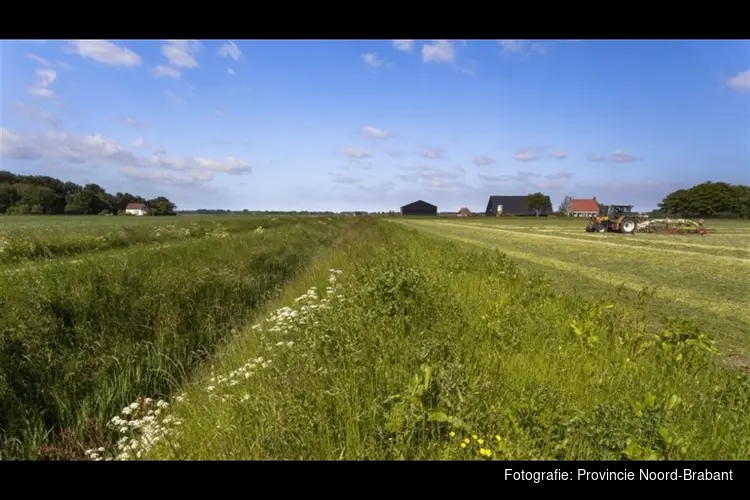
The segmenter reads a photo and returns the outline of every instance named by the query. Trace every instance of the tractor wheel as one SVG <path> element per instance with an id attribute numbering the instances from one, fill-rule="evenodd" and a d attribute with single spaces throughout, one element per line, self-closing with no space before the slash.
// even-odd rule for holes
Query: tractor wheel
<path id="1" fill-rule="evenodd" d="M 603 224 L 599 224 L 601 225 L 596 226 L 595 231 L 599 233 L 603 233 L 607 232 L 607 226 Z"/>
<path id="2" fill-rule="evenodd" d="M 594 232 L 594 228 L 592 224 L 587 224 L 585 228 L 585 232 Z"/>
<path id="3" fill-rule="evenodd" d="M 636 228 L 636 224 L 634 220 L 632 219 L 625 219 L 621 222 L 619 230 L 622 233 L 629 234 L 634 233 Z"/>

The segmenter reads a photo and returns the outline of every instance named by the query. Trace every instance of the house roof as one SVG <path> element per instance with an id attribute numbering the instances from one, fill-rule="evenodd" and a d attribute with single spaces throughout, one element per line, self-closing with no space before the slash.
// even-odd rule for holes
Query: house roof
<path id="1" fill-rule="evenodd" d="M 139 209 L 143 210 L 147 208 L 145 204 L 141 203 L 130 203 L 126 206 L 126 210 L 132 210 Z"/>
<path id="2" fill-rule="evenodd" d="M 437 206 L 433 205 L 422 200 L 418 200 L 401 207 L 402 211 L 404 209 L 427 208 L 433 209 L 437 209 Z"/>
<path id="3" fill-rule="evenodd" d="M 571 202 L 571 210 L 574 212 L 596 212 L 600 209 L 597 201 L 593 199 L 573 199 Z"/>
<path id="4" fill-rule="evenodd" d="M 487 211 L 495 212 L 500 204 L 503 207 L 502 212 L 508 214 L 530 214 L 536 212 L 529 207 L 527 195 L 503 196 L 496 196 L 492 195 L 489 199 Z M 548 205 L 547 209 L 551 206 L 551 199 L 547 196 L 545 196 Z M 541 213 L 547 213 L 548 210 L 542 210 Z"/>

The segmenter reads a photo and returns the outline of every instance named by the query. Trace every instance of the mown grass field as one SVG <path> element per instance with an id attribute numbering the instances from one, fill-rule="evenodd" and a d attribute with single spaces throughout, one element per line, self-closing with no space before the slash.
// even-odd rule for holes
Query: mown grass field
<path id="1" fill-rule="evenodd" d="M 230 236 L 173 241 L 171 246 L 150 244 L 90 253 L 78 264 L 37 263 L 22 272 L 6 273 L 0 291 L 2 310 L 17 311 L 0 319 L 3 336 L 3 387 L 2 414 L 26 441 L 6 440 L 5 453 L 39 457 L 33 430 L 57 421 L 75 434 L 55 447 L 100 459 L 730 459 L 750 459 L 750 378 L 724 359 L 717 329 L 703 330 L 679 310 L 656 305 L 662 296 L 623 297 L 618 301 L 595 291 L 613 290 L 619 278 L 642 278 L 633 262 L 617 266 L 631 251 L 646 267 L 655 261 L 636 247 L 660 243 L 618 243 L 604 234 L 595 242 L 576 243 L 581 224 L 564 226 L 554 241 L 549 227 L 475 225 L 453 221 L 357 218 L 289 220 L 263 232 L 239 231 Z M 679 247 L 660 244 L 673 252 L 672 268 L 683 280 L 671 282 L 677 294 L 709 309 L 708 293 L 743 293 L 722 266 L 703 272 L 712 285 L 692 291 L 685 285 L 690 273 L 681 273 Z M 730 237 L 707 254 L 741 274 L 742 248 Z M 598 270 L 597 279 L 572 280 L 582 267 Z M 709 245 L 723 233 L 678 242 Z M 726 310 L 714 305 L 709 312 L 733 324 Z M 584 253 L 570 250 L 577 243 Z"/>
<path id="2" fill-rule="evenodd" d="M 653 320 L 658 320 L 663 314 L 687 316 L 719 339 L 726 357 L 732 362 L 750 366 L 750 238 L 750 221 L 708 221 L 706 226 L 717 231 L 704 236 L 692 235 L 637 234 L 633 235 L 584 233 L 585 219 L 519 218 L 481 218 L 465 220 L 433 220 L 405 219 L 400 221 L 421 231 L 471 245 L 498 249 L 512 257 L 523 266 L 543 273 L 549 277 L 554 288 L 564 293 L 576 293 L 584 297 L 631 301 L 645 290 L 650 297 L 645 306 Z"/>

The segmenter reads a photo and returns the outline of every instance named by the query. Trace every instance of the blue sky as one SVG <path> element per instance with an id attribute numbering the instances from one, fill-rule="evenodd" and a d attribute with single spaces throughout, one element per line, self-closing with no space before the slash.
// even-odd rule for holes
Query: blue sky
<path id="1" fill-rule="evenodd" d="M 233 40 L 18 40 L 2 42 L 2 169 L 18 173 L 48 175 L 85 184 L 95 181 L 111 192 L 127 191 L 149 197 L 166 195 L 182 209 L 211 208 L 274 210 L 394 210 L 418 198 L 438 205 L 439 210 L 483 210 L 490 195 L 512 195 L 543 191 L 558 205 L 565 196 L 596 198 L 605 203 L 628 203 L 643 211 L 652 208 L 670 191 L 708 180 L 750 184 L 750 41 L 449 40 Z"/>

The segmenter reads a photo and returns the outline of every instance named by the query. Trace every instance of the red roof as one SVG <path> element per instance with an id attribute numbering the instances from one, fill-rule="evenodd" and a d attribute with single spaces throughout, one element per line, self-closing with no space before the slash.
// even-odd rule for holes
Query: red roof
<path id="1" fill-rule="evenodd" d="M 146 205 L 142 203 L 129 203 L 126 208 L 126 209 L 130 210 L 137 209 L 142 209 L 142 210 L 146 209 Z"/>
<path id="2" fill-rule="evenodd" d="M 599 208 L 597 201 L 593 199 L 573 199 L 571 203 L 571 210 L 574 212 L 598 212 Z"/>

